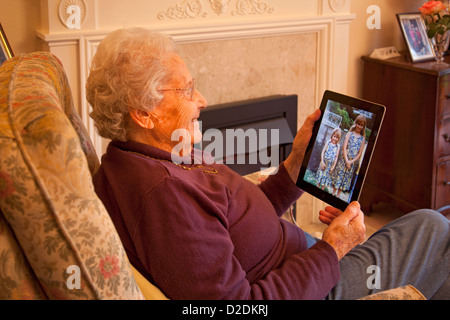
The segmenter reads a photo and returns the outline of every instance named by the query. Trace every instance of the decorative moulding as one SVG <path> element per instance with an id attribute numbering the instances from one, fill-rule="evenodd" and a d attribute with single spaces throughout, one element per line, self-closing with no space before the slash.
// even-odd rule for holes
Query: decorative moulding
<path id="1" fill-rule="evenodd" d="M 217 15 L 221 15 L 225 13 L 227 11 L 227 7 L 228 7 L 231 1 L 232 0 L 209 0 L 210 4 L 211 4 L 211 8 Z"/>
<path id="2" fill-rule="evenodd" d="M 238 14 L 239 15 L 258 14 L 262 14 L 266 13 L 271 14 L 275 11 L 274 7 L 273 7 L 269 5 L 263 1 L 257 0 L 238 0 L 236 4 L 236 11 L 231 12 L 234 15 Z"/>
<path id="3" fill-rule="evenodd" d="M 168 18 L 173 19 L 184 19 L 188 18 L 207 17 L 207 13 L 204 11 L 202 1 L 198 0 L 184 0 L 184 1 L 174 6 L 170 7 L 166 10 L 159 13 L 157 18 L 161 20 Z"/>
<path id="4" fill-rule="evenodd" d="M 262 0 L 210 0 L 206 1 L 196 0 L 185 0 L 173 6 L 172 6 L 158 14 L 158 20 L 171 19 L 203 18 L 208 16 L 208 9 L 206 9 L 209 4 L 211 11 L 218 15 L 222 15 L 229 11 L 232 15 L 244 15 L 267 14 L 272 14 L 275 10 L 274 8 Z M 230 11 L 228 7 L 234 7 L 234 10 Z M 234 5 L 231 4 L 235 1 Z"/>
<path id="5" fill-rule="evenodd" d="M 329 0 L 329 5 L 331 9 L 335 12 L 338 12 L 343 9 L 343 8 L 345 4 L 346 0 Z"/>

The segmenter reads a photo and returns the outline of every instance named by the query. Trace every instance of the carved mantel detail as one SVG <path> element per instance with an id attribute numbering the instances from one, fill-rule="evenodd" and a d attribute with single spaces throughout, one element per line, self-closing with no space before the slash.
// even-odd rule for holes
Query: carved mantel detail
<path id="1" fill-rule="evenodd" d="M 267 14 L 272 14 L 276 9 L 263 0 L 208 0 L 211 10 L 217 15 L 221 15 L 226 13 L 232 2 L 235 2 L 234 6 L 234 10 L 230 11 L 231 15 L 244 15 Z M 203 18 L 208 16 L 208 12 L 204 10 L 207 6 L 200 0 L 185 0 L 173 6 L 172 6 L 158 14 L 158 20 L 171 19 L 186 19 Z"/>
<path id="2" fill-rule="evenodd" d="M 207 13 L 203 10 L 203 6 L 202 1 L 198 0 L 185 0 L 180 3 L 173 6 L 164 11 L 160 12 L 158 15 L 158 19 L 163 20 L 167 18 L 174 19 L 184 19 L 189 18 L 206 17 Z"/>
<path id="3" fill-rule="evenodd" d="M 237 15 L 258 14 L 262 14 L 266 13 L 271 14 L 275 11 L 274 7 L 271 6 L 263 1 L 259 0 L 239 0 L 236 4 L 236 9 L 237 10 L 232 12 L 233 15 L 239 14 Z"/>
<path id="4" fill-rule="evenodd" d="M 231 1 L 232 0 L 209 0 L 212 9 L 217 15 L 221 15 L 225 13 Z"/>

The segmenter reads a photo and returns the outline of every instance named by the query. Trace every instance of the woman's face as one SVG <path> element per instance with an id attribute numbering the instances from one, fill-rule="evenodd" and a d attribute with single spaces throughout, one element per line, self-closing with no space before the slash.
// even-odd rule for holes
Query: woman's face
<path id="1" fill-rule="evenodd" d="M 164 97 L 160 103 L 153 112 L 156 118 L 154 130 L 160 140 L 173 147 L 181 142 L 181 138 L 173 142 L 172 139 L 178 139 L 179 136 L 183 136 L 183 142 L 189 149 L 193 144 L 201 141 L 202 135 L 199 125 L 198 118 L 200 114 L 200 110 L 207 106 L 207 101 L 195 88 L 191 99 L 190 91 L 176 90 L 171 89 L 188 89 L 192 87 L 193 79 L 183 60 L 178 55 L 174 54 L 168 59 L 167 65 L 169 72 L 172 76 L 168 82 L 158 89 L 164 92 Z"/>

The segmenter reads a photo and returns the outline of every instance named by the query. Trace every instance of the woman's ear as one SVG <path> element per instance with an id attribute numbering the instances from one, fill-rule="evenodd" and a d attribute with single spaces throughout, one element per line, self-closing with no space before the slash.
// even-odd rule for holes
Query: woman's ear
<path id="1" fill-rule="evenodd" d="M 129 111 L 130 116 L 134 122 L 140 126 L 140 127 L 148 129 L 153 129 L 154 127 L 154 123 L 149 112 L 138 109 L 134 109 L 134 108 Z"/>

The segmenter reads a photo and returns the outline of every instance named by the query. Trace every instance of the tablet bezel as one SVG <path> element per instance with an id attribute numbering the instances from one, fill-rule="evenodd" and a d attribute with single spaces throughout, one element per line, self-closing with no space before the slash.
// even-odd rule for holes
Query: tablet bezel
<path id="1" fill-rule="evenodd" d="M 368 169 L 380 131 L 386 110 L 384 106 L 379 104 L 352 97 L 328 90 L 324 94 L 320 107 L 321 115 L 319 119 L 314 126 L 312 136 L 306 151 L 297 181 L 297 186 L 306 192 L 334 207 L 344 211 L 348 204 L 354 201 L 358 201 L 363 187 Z M 312 184 L 303 179 L 308 168 L 308 166 L 319 131 L 328 102 L 333 101 L 351 107 L 373 113 L 375 117 L 370 136 L 363 157 L 359 171 L 349 202 L 340 199 Z M 340 139 L 340 153 L 342 151 L 344 140 Z"/>

